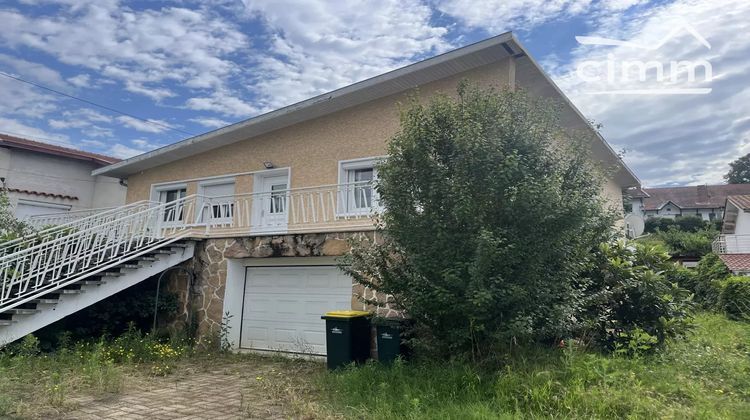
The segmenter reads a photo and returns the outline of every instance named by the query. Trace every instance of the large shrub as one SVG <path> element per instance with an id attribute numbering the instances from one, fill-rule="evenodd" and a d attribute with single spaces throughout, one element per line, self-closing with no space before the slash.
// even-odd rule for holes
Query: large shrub
<path id="1" fill-rule="evenodd" d="M 462 84 L 455 99 L 440 95 L 424 105 L 415 99 L 402 113 L 401 130 L 389 143 L 389 158 L 378 167 L 380 180 L 377 190 L 385 210 L 381 216 L 386 227 L 381 244 L 356 246 L 343 267 L 359 283 L 389 296 L 415 320 L 423 345 L 452 354 L 484 355 L 493 344 L 558 337 L 568 334 L 575 324 L 581 298 L 576 281 L 591 250 L 610 236 L 613 217 L 602 206 L 600 173 L 572 133 L 562 130 L 553 106 L 518 91 L 485 91 Z"/>
<path id="2" fill-rule="evenodd" d="M 658 231 L 662 231 L 666 230 L 670 227 L 675 225 L 675 221 L 671 218 L 661 217 L 651 217 L 645 220 L 644 233 L 653 233 Z"/>
<path id="3" fill-rule="evenodd" d="M 716 230 L 703 229 L 692 231 L 680 230 L 675 225 L 663 231 L 659 231 L 654 235 L 663 241 L 666 245 L 671 255 L 679 257 L 701 257 L 711 252 L 712 248 L 712 243 L 718 234 Z"/>
<path id="4" fill-rule="evenodd" d="M 719 297 L 719 307 L 728 317 L 733 319 L 750 321 L 750 277 L 744 276 L 736 276 L 728 279 L 723 282 L 721 291 Z"/>
<path id="5" fill-rule="evenodd" d="M 723 281 L 730 277 L 731 273 L 725 264 L 717 254 L 709 253 L 702 258 L 696 268 L 696 278 L 692 290 L 695 295 L 695 300 L 706 309 L 716 309 L 719 301 L 719 296 L 721 292 Z"/>
<path id="6" fill-rule="evenodd" d="M 585 286 L 585 329 L 582 333 L 603 347 L 610 349 L 631 345 L 633 340 L 642 341 L 648 345 L 662 343 L 666 338 L 681 335 L 689 328 L 692 305 L 690 292 L 672 282 L 665 273 L 675 273 L 676 268 L 670 261 L 669 255 L 657 248 L 623 240 L 601 244 Z"/>

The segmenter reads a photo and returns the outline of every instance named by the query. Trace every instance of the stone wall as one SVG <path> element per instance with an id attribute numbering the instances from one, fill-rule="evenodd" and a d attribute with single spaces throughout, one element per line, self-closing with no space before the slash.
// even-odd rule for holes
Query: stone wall
<path id="1" fill-rule="evenodd" d="M 224 296 L 227 277 L 227 259 L 338 256 L 344 255 L 350 248 L 349 240 L 353 238 L 362 239 L 373 242 L 375 238 L 375 232 L 350 232 L 345 233 L 294 234 L 290 235 L 209 239 L 198 242 L 195 249 L 195 255 L 191 260 L 184 262 L 183 266 L 194 273 L 191 292 L 187 292 L 188 276 L 182 269 L 172 274 L 167 287 L 170 291 L 178 293 L 180 300 L 180 313 L 173 319 L 172 327 L 176 329 L 185 328 L 187 319 L 193 318 L 196 337 L 200 341 L 218 336 L 224 312 Z M 365 290 L 362 285 L 354 284 L 352 294 L 352 309 L 365 310 L 375 310 L 375 308 L 367 307 L 358 299 L 363 296 L 370 298 L 377 296 L 373 290 Z M 378 309 L 378 315 L 394 316 L 397 311 L 388 306 Z M 188 296 L 192 303 L 187 306 Z"/>

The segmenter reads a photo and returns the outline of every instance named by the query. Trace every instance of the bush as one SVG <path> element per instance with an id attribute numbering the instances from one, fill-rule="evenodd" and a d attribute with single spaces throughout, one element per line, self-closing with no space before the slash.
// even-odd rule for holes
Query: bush
<path id="1" fill-rule="evenodd" d="M 717 254 L 709 253 L 701 259 L 696 269 L 696 276 L 693 288 L 691 289 L 695 296 L 695 301 L 707 309 L 716 309 L 719 301 L 723 281 L 731 276 L 729 269 Z"/>
<path id="2" fill-rule="evenodd" d="M 655 248 L 620 240 L 615 242 L 601 245 L 586 285 L 585 312 L 583 336 L 588 336 L 601 347 L 609 350 L 627 348 L 643 351 L 645 345 L 650 347 L 663 343 L 666 338 L 683 335 L 690 327 L 690 315 L 692 308 L 690 293 L 668 279 L 664 274 L 676 269 L 669 259 L 669 255 Z"/>
<path id="3" fill-rule="evenodd" d="M 675 225 L 675 220 L 670 218 L 662 217 L 651 217 L 645 220 L 644 233 L 653 233 L 659 231 L 665 231 L 670 227 Z"/>
<path id="4" fill-rule="evenodd" d="M 709 228 L 709 222 L 703 220 L 700 216 L 679 216 L 675 218 L 675 223 L 677 227 L 681 230 L 685 232 L 695 232 Z"/>
<path id="5" fill-rule="evenodd" d="M 750 321 L 750 277 L 742 276 L 735 276 L 723 281 L 719 299 L 719 307 L 728 317 L 732 319 Z"/>
<path id="6" fill-rule="evenodd" d="M 392 297 L 392 304 L 404 309 L 419 327 L 422 349 L 429 348 L 447 356 L 471 355 L 479 358 L 512 342 L 551 339 L 569 334 L 574 325 L 581 291 L 575 283 L 591 250 L 610 236 L 613 216 L 602 209 L 600 168 L 588 160 L 588 151 L 559 126 L 557 113 L 549 104 L 518 91 L 483 91 L 461 84 L 456 100 L 441 95 L 423 106 L 416 98 L 402 114 L 401 131 L 389 142 L 389 158 L 379 166 L 378 194 L 385 209 L 381 217 L 387 227 L 382 244 L 357 243 L 342 268 L 362 285 Z"/>
<path id="7" fill-rule="evenodd" d="M 701 257 L 711 252 L 712 248 L 712 243 L 718 234 L 718 231 L 709 230 L 687 231 L 678 229 L 676 225 L 665 230 L 656 232 L 654 235 L 661 239 L 666 245 L 671 255 L 678 257 Z"/>

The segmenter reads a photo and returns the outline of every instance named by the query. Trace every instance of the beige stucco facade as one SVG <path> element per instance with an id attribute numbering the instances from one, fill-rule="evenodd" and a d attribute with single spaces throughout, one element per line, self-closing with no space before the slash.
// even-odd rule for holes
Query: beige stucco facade
<path id="1" fill-rule="evenodd" d="M 154 168 L 132 176 L 128 180 L 127 202 L 149 199 L 152 185 L 166 182 L 187 181 L 187 195 L 196 193 L 198 180 L 210 177 L 235 174 L 235 194 L 252 193 L 253 183 L 253 172 L 264 170 L 263 162 L 270 161 L 278 168 L 290 168 L 291 181 L 290 188 L 296 188 L 335 184 L 338 182 L 338 161 L 386 155 L 387 141 L 397 132 L 399 125 L 399 102 L 405 101 L 414 90 L 388 97 L 309 121 Z M 420 98 L 427 98 L 437 93 L 455 95 L 457 83 L 464 78 L 484 86 L 507 87 L 512 85 L 511 73 L 512 59 L 506 59 L 496 64 L 489 65 L 423 86 L 418 87 Z"/>

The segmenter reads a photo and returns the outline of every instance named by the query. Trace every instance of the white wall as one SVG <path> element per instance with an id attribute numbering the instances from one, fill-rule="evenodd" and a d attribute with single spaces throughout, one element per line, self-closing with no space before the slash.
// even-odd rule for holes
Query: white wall
<path id="1" fill-rule="evenodd" d="M 737 217 L 735 228 L 735 235 L 746 235 L 750 234 L 750 214 L 744 211 L 740 211 Z"/>
<path id="2" fill-rule="evenodd" d="M 57 198 L 34 194 L 9 192 L 11 202 L 15 207 L 19 202 L 26 203 L 28 207 L 33 207 L 34 203 L 45 203 L 61 206 L 59 210 L 53 208 L 51 212 L 63 211 L 67 206 L 71 210 L 82 210 L 92 208 L 116 206 L 124 204 L 126 188 L 120 185 L 117 179 L 105 177 L 93 177 L 90 172 L 99 166 L 92 162 L 62 157 L 31 151 L 9 148 L 0 148 L 0 176 L 5 177 L 5 186 L 9 189 L 18 189 L 77 197 L 77 199 Z"/>

